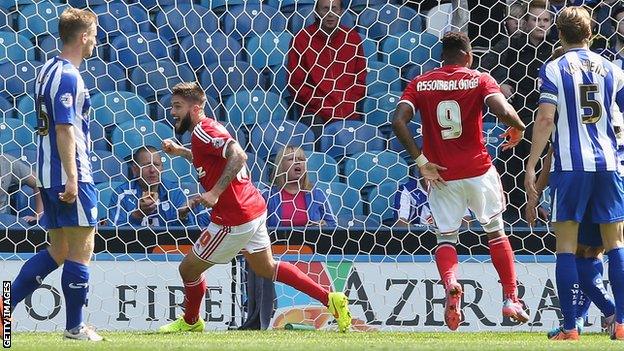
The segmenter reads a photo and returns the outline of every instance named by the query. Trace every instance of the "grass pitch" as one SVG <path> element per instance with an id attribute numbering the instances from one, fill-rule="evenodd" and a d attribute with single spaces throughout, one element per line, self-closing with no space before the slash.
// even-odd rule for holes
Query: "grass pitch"
<path id="1" fill-rule="evenodd" d="M 359 350 L 477 350 L 481 351 L 500 350 L 521 350 L 525 351 L 542 350 L 624 350 L 624 342 L 612 341 L 604 334 L 582 334 L 580 342 L 555 342 L 547 340 L 544 333 L 426 333 L 376 332 L 338 334 L 334 332 L 306 331 L 238 331 L 176 334 L 162 335 L 151 333 L 123 332 L 101 332 L 107 340 L 97 343 L 89 343 L 63 339 L 61 333 L 13 333 L 11 350 L 40 350 L 44 351 L 61 350 L 121 350 L 125 351 L 142 350 L 150 351 L 161 350 L 223 350 L 283 351 Z"/>

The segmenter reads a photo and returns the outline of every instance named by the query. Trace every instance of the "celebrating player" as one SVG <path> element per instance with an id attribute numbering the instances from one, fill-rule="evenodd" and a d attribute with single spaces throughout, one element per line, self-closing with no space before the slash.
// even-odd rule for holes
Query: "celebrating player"
<path id="1" fill-rule="evenodd" d="M 435 260 L 447 294 L 445 309 L 445 321 L 450 330 L 457 330 L 461 320 L 461 301 L 462 289 L 457 280 L 458 257 L 455 246 L 462 218 L 468 208 L 473 212 L 487 234 L 492 261 L 499 275 L 503 288 L 504 300 L 502 314 L 524 323 L 529 318 L 517 297 L 516 276 L 513 251 L 503 229 L 502 213 L 506 204 L 499 176 L 485 148 L 482 130 L 482 112 L 484 104 L 501 120 L 512 127 L 504 134 L 510 138 L 503 148 L 514 147 L 522 138 L 525 127 L 514 109 L 506 101 L 497 84 L 491 76 L 469 69 L 472 63 L 472 53 L 468 37 L 464 33 L 448 32 L 442 38 L 442 50 L 443 66 L 416 78 L 408 85 L 396 109 L 393 127 L 398 138 L 416 162 L 422 175 L 430 183 L 429 198 L 432 215 L 438 230 L 437 236 L 438 246 L 435 253 Z M 417 110 L 422 113 L 423 149 L 421 153 L 407 126 Z"/>
<path id="2" fill-rule="evenodd" d="M 554 164 L 550 178 L 553 227 L 556 235 L 556 278 L 561 310 L 564 317 L 563 332 L 553 335 L 552 340 L 578 340 L 579 336 L 575 324 L 577 305 L 575 297 L 579 287 L 579 279 L 575 256 L 579 223 L 585 220 L 600 224 L 602 242 L 609 259 L 609 274 L 616 306 L 615 315 L 616 322 L 611 338 L 624 341 L 624 251 L 621 232 L 624 216 L 624 182 L 618 173 L 617 134 L 622 131 L 623 119 L 620 109 L 624 107 L 624 72 L 607 60 L 588 50 L 591 33 L 591 18 L 588 12 L 580 7 L 567 7 L 557 16 L 557 26 L 562 46 L 566 54 L 542 66 L 540 74 L 541 84 L 539 106 L 532 138 L 532 145 L 525 178 L 525 188 L 529 197 L 538 198 L 535 182 L 535 168 L 551 134 L 553 134 Z"/>
<path id="3" fill-rule="evenodd" d="M 247 172 L 245 152 L 220 123 L 204 115 L 206 95 L 197 83 L 181 83 L 172 88 L 171 113 L 175 120 L 176 133 L 181 134 L 188 132 L 192 133 L 191 150 L 168 140 L 163 143 L 163 150 L 170 155 L 186 157 L 198 170 L 199 180 L 206 192 L 201 195 L 201 202 L 208 208 L 212 208 L 212 222 L 206 229 L 182 262 L 179 269 L 185 288 L 185 313 L 179 319 L 160 328 L 160 332 L 203 331 L 206 322 L 198 315 L 206 288 L 203 272 L 215 264 L 227 263 L 242 250 L 253 271 L 259 276 L 287 284 L 315 298 L 327 307 L 337 320 L 339 331 L 346 332 L 352 323 L 347 298 L 342 292 L 329 292 L 289 262 L 274 262 L 266 224 L 267 209 L 264 199 L 250 181 Z"/>
<path id="4" fill-rule="evenodd" d="M 97 218 L 97 195 L 93 182 L 90 158 L 89 115 L 90 103 L 89 94 L 79 73 L 78 69 L 83 59 L 91 56 L 96 44 L 97 18 L 91 11 L 69 8 L 62 13 L 59 20 L 59 33 L 63 48 L 60 55 L 47 61 L 40 70 L 36 83 L 36 94 L 35 99 L 38 117 L 38 157 L 37 174 L 44 207 L 42 224 L 49 232 L 50 246 L 35 255 L 24 264 L 12 285 L 12 308 L 38 288 L 48 274 L 63 265 L 61 283 L 66 305 L 66 320 L 65 337 L 73 339 L 99 341 L 103 339 L 94 330 L 83 323 L 83 307 L 86 303 L 89 284 L 89 266 L 94 244 L 94 229 Z"/>

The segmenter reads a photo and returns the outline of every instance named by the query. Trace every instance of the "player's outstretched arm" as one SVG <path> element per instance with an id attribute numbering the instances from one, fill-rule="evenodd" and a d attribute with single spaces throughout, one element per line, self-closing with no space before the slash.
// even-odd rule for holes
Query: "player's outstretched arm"
<path id="1" fill-rule="evenodd" d="M 78 192 L 78 184 L 76 160 L 76 147 L 74 131 L 74 126 L 71 124 L 57 124 L 55 128 L 57 140 L 61 140 L 64 142 L 57 142 L 60 159 L 67 176 L 64 192 L 59 194 L 60 200 L 69 203 L 73 203 L 76 199 Z"/>
<path id="2" fill-rule="evenodd" d="M 162 144 L 163 151 L 168 154 L 174 156 L 179 156 L 183 157 L 192 162 L 193 158 L 191 150 L 179 144 L 175 141 L 171 139 L 165 139 Z"/>
<path id="3" fill-rule="evenodd" d="M 237 142 L 229 142 L 226 146 L 225 158 L 228 160 L 220 178 L 217 181 L 213 188 L 201 195 L 201 201 L 203 205 L 209 208 L 215 205 L 219 197 L 246 164 L 247 159 L 247 155 Z"/>

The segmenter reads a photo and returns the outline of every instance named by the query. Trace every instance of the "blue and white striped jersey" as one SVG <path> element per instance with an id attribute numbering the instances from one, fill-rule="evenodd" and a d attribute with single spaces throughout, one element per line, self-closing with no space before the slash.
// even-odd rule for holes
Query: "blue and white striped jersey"
<path id="1" fill-rule="evenodd" d="M 611 62 L 597 54 L 585 49 L 573 49 L 558 58 L 543 65 L 540 71 L 540 103 L 551 103 L 557 106 L 557 114 L 553 136 L 553 146 L 555 150 L 555 157 L 551 169 L 557 171 L 584 171 L 588 172 L 605 171 L 616 171 L 618 166 L 616 129 L 623 130 L 624 120 L 622 113 L 624 106 L 624 72 Z"/>
<path id="2" fill-rule="evenodd" d="M 36 103 L 38 118 L 38 181 L 43 188 L 47 188 L 64 185 L 67 179 L 67 175 L 62 165 L 57 146 L 63 140 L 57 140 L 55 127 L 59 124 L 68 124 L 73 125 L 76 145 L 76 158 L 78 181 L 89 183 L 93 182 L 90 158 L 91 150 L 91 144 L 89 130 L 89 123 L 90 97 L 78 70 L 72 63 L 57 56 L 47 61 L 40 70 L 36 83 Z"/>

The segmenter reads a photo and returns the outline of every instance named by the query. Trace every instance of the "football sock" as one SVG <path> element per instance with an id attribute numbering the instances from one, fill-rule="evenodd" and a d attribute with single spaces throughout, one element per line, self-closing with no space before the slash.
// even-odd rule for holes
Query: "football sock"
<path id="1" fill-rule="evenodd" d="M 57 264 L 49 253 L 48 249 L 44 249 L 36 254 L 25 262 L 15 280 L 12 284 L 11 289 L 12 296 L 11 301 L 11 308 L 14 309 L 16 305 L 32 293 L 38 288 L 45 277 L 53 271 L 58 268 Z"/>
<path id="2" fill-rule="evenodd" d="M 579 282 L 579 287 L 588 298 L 592 302 L 600 309 L 604 316 L 611 316 L 615 311 L 615 304 L 603 285 L 602 266 L 602 260 L 597 258 L 577 258 L 576 260 Z M 580 314 L 580 310 L 578 316 L 585 316 Z M 590 307 L 588 305 L 585 311 Z M 600 266 L 600 270 L 596 268 Z"/>
<path id="3" fill-rule="evenodd" d="M 578 289 L 578 293 L 576 298 L 575 299 L 577 302 L 577 318 L 581 318 L 585 319 L 587 316 L 587 314 L 592 302 L 588 296 L 583 292 L 582 288 Z"/>
<path id="4" fill-rule="evenodd" d="M 456 281 L 456 273 L 458 269 L 458 258 L 455 246 L 449 243 L 441 243 L 437 248 L 435 252 L 435 259 L 438 270 L 442 281 L 445 287 L 446 288 L 450 282 Z"/>
<path id="5" fill-rule="evenodd" d="M 329 291 L 323 288 L 321 285 L 314 281 L 307 275 L 292 264 L 288 262 L 279 261 L 277 265 L 274 278 L 273 280 L 286 284 L 300 291 L 321 302 L 323 305 L 328 306 L 329 296 Z"/>
<path id="6" fill-rule="evenodd" d="M 489 240 L 488 244 L 493 265 L 498 273 L 503 289 L 503 294 L 505 299 L 510 299 L 513 301 L 517 301 L 517 291 L 516 274 L 514 264 L 514 254 L 507 236 L 503 236 Z"/>
<path id="7" fill-rule="evenodd" d="M 207 285 L 206 281 L 203 274 L 196 281 L 190 282 L 184 282 L 185 295 L 184 302 L 184 319 L 186 323 L 192 325 L 196 323 L 199 318 L 200 308 L 202 301 L 203 301 Z"/>
<path id="8" fill-rule="evenodd" d="M 560 302 L 560 306 L 564 319 L 564 330 L 572 330 L 576 328 L 575 322 L 577 314 L 576 311 L 576 301 L 573 300 L 578 296 L 574 293 L 577 289 L 579 282 L 576 264 L 575 254 L 571 253 L 557 253 L 556 258 L 556 278 L 558 294 Z"/>
<path id="9" fill-rule="evenodd" d="M 607 254 L 609 258 L 609 279 L 612 286 L 612 291 L 614 296 L 616 309 L 615 315 L 617 323 L 624 324 L 624 248 L 621 247 L 610 250 Z"/>
<path id="10" fill-rule="evenodd" d="M 65 300 L 66 314 L 66 330 L 72 330 L 81 324 L 83 320 L 83 308 L 87 303 L 89 272 L 88 266 L 82 264 L 77 262 L 65 260 L 61 278 L 61 284 Z"/>

